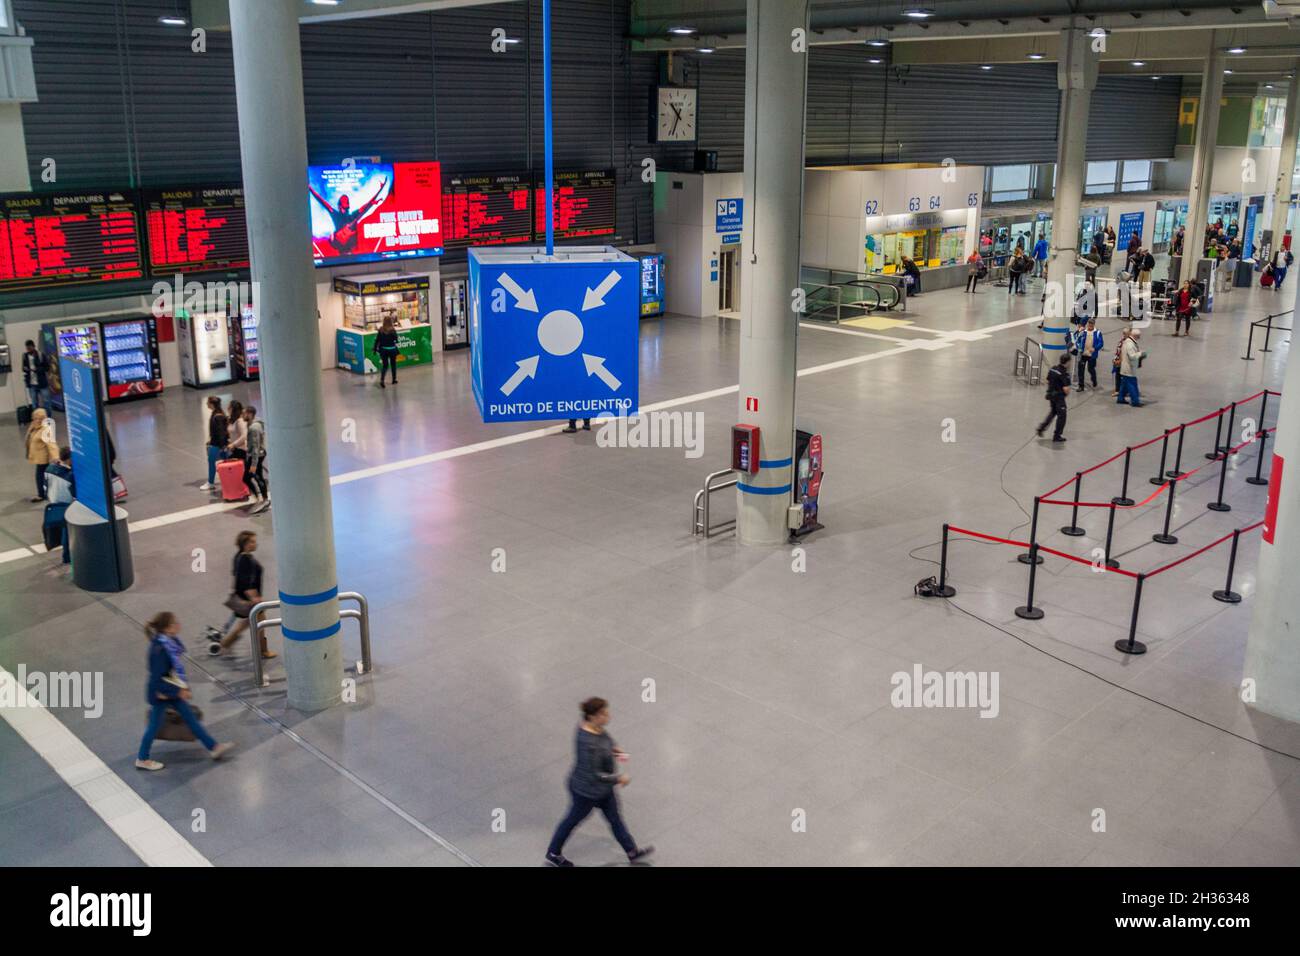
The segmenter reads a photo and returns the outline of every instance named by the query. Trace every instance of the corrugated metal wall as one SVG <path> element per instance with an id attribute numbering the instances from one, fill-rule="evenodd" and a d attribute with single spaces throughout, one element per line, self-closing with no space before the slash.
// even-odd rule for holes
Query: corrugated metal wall
<path id="1" fill-rule="evenodd" d="M 542 160 L 540 0 L 495 5 L 305 26 L 302 30 L 308 149 L 312 163 L 374 153 L 398 161 L 437 157 L 450 172 L 540 168 Z M 60 185 L 157 185 L 239 179 L 239 147 L 229 35 L 209 31 L 206 53 L 192 53 L 189 31 L 160 25 L 156 17 L 174 8 L 170 0 L 14 0 L 18 19 L 36 40 L 34 52 L 40 102 L 23 107 L 34 183 L 44 157 L 57 159 Z M 1027 63 L 984 72 L 973 66 L 894 67 L 868 64 L 866 47 L 813 47 L 809 62 L 807 154 L 810 164 L 943 160 L 974 164 L 1052 162 L 1055 151 L 1057 100 L 1054 65 Z M 694 146 L 657 147 L 646 143 L 650 93 L 660 73 L 657 55 L 629 53 L 625 37 L 629 0 L 564 0 L 554 11 L 555 161 L 561 168 L 614 167 L 620 178 L 618 232 L 624 241 L 649 242 L 653 237 L 652 190 L 641 178 L 642 160 L 651 156 L 664 168 L 689 168 Z M 1179 81 L 1104 76 L 1097 86 L 1089 133 L 1089 159 L 1168 157 L 1174 152 Z M 744 93 L 743 50 L 683 57 L 688 81 L 699 83 L 699 148 L 717 149 L 722 170 L 742 168 Z M 524 42 L 492 53 L 492 30 L 498 26 Z"/>

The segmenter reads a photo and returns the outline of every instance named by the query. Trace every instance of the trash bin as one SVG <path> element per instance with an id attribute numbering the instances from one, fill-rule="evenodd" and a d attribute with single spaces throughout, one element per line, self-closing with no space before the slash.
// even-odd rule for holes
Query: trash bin
<path id="1" fill-rule="evenodd" d="M 1239 288 L 1247 288 L 1251 286 L 1254 280 L 1255 260 L 1238 260 L 1233 280 L 1233 286 Z"/>

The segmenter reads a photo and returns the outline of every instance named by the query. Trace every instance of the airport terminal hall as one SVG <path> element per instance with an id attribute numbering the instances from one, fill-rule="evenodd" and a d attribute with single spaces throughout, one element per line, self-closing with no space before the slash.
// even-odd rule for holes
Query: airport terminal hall
<path id="1" fill-rule="evenodd" d="M 771 875 L 798 871 L 838 911 L 870 894 L 898 919 L 1017 898 L 1057 930 L 1169 928 L 1219 933 L 1265 927 L 1286 868 L 1300 863 L 1300 366 L 1289 363 L 1300 277 L 1300 0 L 273 0 L 0 0 L 0 859 L 28 889 L 19 924 L 157 937 L 220 900 L 247 899 L 245 868 L 296 868 L 280 898 L 311 906 L 339 866 L 374 871 L 347 891 L 360 912 L 413 893 L 394 918 L 423 927 L 428 884 L 412 884 L 397 867 L 492 868 L 545 918 L 573 905 L 559 868 L 606 868 L 602 896 L 639 869 L 637 899 L 706 901 L 722 868 L 748 901 L 786 902 Z M 442 874 L 444 901 L 482 883 Z M 236 918 L 261 929 L 283 918 L 270 907 Z"/>

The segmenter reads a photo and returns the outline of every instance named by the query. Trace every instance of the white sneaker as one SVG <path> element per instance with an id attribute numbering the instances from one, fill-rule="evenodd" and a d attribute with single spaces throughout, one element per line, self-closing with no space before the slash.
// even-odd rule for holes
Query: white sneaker
<path id="1" fill-rule="evenodd" d="M 200 490 L 210 491 L 215 490 L 219 487 L 216 484 L 205 482 L 199 486 Z"/>
<path id="2" fill-rule="evenodd" d="M 236 745 L 232 742 L 223 742 L 216 745 L 210 753 L 211 757 L 214 761 L 221 759 L 221 757 Z"/>
<path id="3" fill-rule="evenodd" d="M 142 760 L 138 759 L 134 762 L 137 769 L 149 771 L 159 771 L 163 769 L 165 765 L 161 762 L 156 760 Z"/>

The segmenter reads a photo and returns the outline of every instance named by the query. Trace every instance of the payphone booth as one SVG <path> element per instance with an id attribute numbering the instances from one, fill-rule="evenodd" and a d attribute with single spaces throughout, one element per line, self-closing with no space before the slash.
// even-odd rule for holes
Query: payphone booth
<path id="1" fill-rule="evenodd" d="M 791 536 L 796 538 L 825 527 L 819 522 L 818 498 L 823 475 L 823 459 L 822 436 L 797 429 L 795 447 L 796 476 L 793 490 L 794 500 L 791 510 L 798 509 L 798 524 L 792 519 Z"/>

